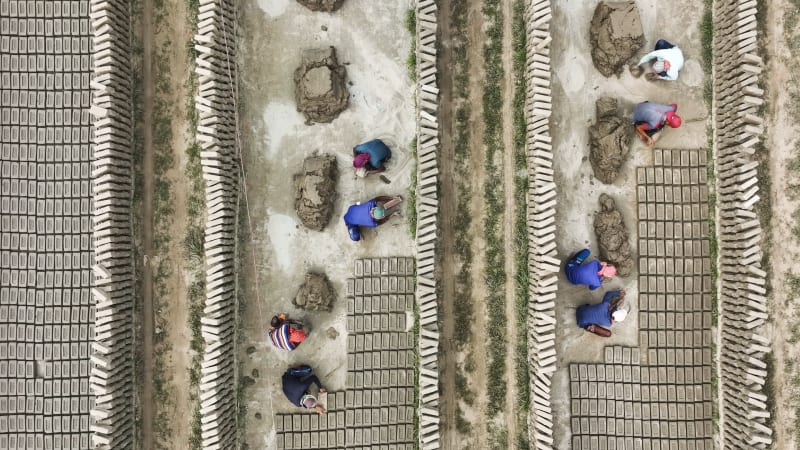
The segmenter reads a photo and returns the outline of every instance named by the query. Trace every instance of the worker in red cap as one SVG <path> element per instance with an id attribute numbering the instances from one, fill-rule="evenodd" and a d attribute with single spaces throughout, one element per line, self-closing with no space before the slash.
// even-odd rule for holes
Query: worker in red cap
<path id="1" fill-rule="evenodd" d="M 677 108 L 677 104 L 666 105 L 645 101 L 637 105 L 633 112 L 632 121 L 638 136 L 650 147 L 654 144 L 653 136 L 662 130 L 666 124 L 673 128 L 679 128 L 682 122 L 681 118 L 676 114 Z"/>

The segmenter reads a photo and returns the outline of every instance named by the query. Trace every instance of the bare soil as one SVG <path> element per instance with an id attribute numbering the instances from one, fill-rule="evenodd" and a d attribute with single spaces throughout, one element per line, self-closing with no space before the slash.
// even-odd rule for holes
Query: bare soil
<path id="1" fill-rule="evenodd" d="M 154 375 L 154 345 L 153 341 L 155 320 L 154 316 L 153 299 L 154 287 L 152 266 L 148 260 L 154 254 L 153 211 L 153 162 L 154 158 L 152 125 L 154 83 L 153 76 L 153 38 L 153 9 L 152 0 L 143 0 L 141 27 L 140 37 L 143 49 L 143 71 L 142 75 L 143 95 L 142 109 L 143 151 L 142 173 L 143 177 L 142 208 L 142 250 L 144 258 L 140 294 L 141 294 L 142 312 L 141 328 L 142 334 L 142 360 L 143 364 L 142 380 L 152 380 Z M 140 448 L 154 448 L 155 440 L 154 434 L 155 400 L 153 384 L 146 381 L 140 384 L 140 423 L 141 437 Z"/>
<path id="2" fill-rule="evenodd" d="M 143 48 L 142 63 L 143 106 L 142 111 L 143 164 L 142 227 L 144 263 L 141 291 L 142 311 L 142 356 L 144 369 L 141 388 L 141 448 L 173 448 L 189 441 L 191 407 L 188 373 L 191 358 L 188 352 L 190 336 L 187 324 L 188 313 L 187 286 L 182 238 L 186 232 L 186 213 L 185 152 L 191 136 L 186 116 L 186 103 L 192 98 L 185 85 L 190 73 L 186 43 L 191 39 L 186 2 L 181 0 L 165 0 L 157 9 L 151 0 L 143 0 L 139 36 Z M 161 179 L 170 182 L 169 201 L 172 207 L 170 215 L 156 220 L 154 207 L 157 203 L 155 187 Z M 155 142 L 161 137 L 154 132 L 159 125 L 153 120 L 157 104 L 168 105 L 172 140 L 168 142 Z M 156 146 L 171 149 L 173 162 L 171 167 L 156 167 L 160 158 Z M 154 244 L 157 234 L 165 234 L 172 237 L 166 249 L 157 249 Z M 157 396 L 154 380 L 158 371 L 163 382 L 163 395 Z M 167 275 L 158 272 L 164 265 L 172 268 Z M 158 89 L 164 82 L 168 89 Z M 162 176 L 157 174 L 166 168 Z"/>
<path id="3" fill-rule="evenodd" d="M 508 449 L 516 449 L 518 416 L 517 399 L 518 392 L 515 366 L 517 357 L 526 359 L 526 355 L 516 355 L 517 342 L 516 287 L 515 280 L 517 250 L 514 237 L 514 216 L 518 213 L 515 199 L 515 185 L 516 173 L 514 147 L 513 104 L 515 89 L 513 58 L 513 0 L 502 0 L 502 13 L 504 17 L 503 46 L 503 53 L 502 57 L 504 73 L 503 88 L 503 170 L 505 211 L 503 226 L 506 282 L 505 287 L 506 341 L 505 345 L 507 349 L 505 365 L 505 380 L 507 385 L 504 417 L 498 419 L 505 422 Z M 523 209 L 520 213 L 527 213 Z"/>
<path id="4" fill-rule="evenodd" d="M 777 449 L 796 448 L 798 439 L 796 423 L 800 394 L 800 387 L 797 382 L 800 370 L 797 363 L 800 359 L 797 325 L 800 320 L 800 299 L 792 289 L 791 278 L 800 275 L 795 268 L 800 253 L 797 238 L 792 229 L 798 225 L 794 215 L 800 205 L 792 192 L 800 181 L 795 171 L 790 168 L 797 155 L 798 141 L 798 101 L 788 94 L 800 90 L 800 83 L 795 72 L 800 65 L 795 48 L 793 55 L 789 40 L 800 38 L 800 31 L 785 33 L 785 23 L 793 14 L 796 21 L 799 12 L 798 7 L 785 0 L 774 0 L 766 3 L 767 11 L 766 28 L 767 34 L 766 47 L 768 67 L 763 72 L 767 82 L 769 120 L 765 146 L 769 151 L 768 170 L 772 183 L 769 195 L 771 204 L 771 242 L 768 248 L 771 263 L 770 282 L 773 290 L 770 302 L 770 331 L 774 360 L 772 384 L 775 408 L 773 412 L 774 434 L 773 447 Z"/>

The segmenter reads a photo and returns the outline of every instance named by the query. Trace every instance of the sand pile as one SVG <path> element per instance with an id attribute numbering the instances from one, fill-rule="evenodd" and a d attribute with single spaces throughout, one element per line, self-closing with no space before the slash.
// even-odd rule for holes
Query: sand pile
<path id="1" fill-rule="evenodd" d="M 332 286 L 326 275 L 315 273 L 307 273 L 304 284 L 302 285 L 293 302 L 298 307 L 307 311 L 331 311 L 335 297 Z"/>
<path id="2" fill-rule="evenodd" d="M 293 176 L 296 189 L 295 204 L 295 210 L 301 222 L 310 230 L 322 231 L 330 220 L 332 214 L 336 192 L 336 185 L 338 177 L 338 170 L 335 157 L 331 155 L 312 155 L 304 160 L 302 172 Z"/>
<path id="3" fill-rule="evenodd" d="M 620 74 L 626 62 L 632 58 L 645 43 L 638 9 L 635 2 L 630 2 L 600 2 L 596 8 L 590 26 L 590 37 L 592 60 L 598 71 L 607 77 Z"/>
<path id="4" fill-rule="evenodd" d="M 295 93 L 298 111 L 304 114 L 308 124 L 315 123 L 328 123 L 334 120 L 348 105 L 348 92 L 346 88 L 346 71 L 345 66 L 338 63 L 334 46 L 329 48 L 308 50 L 303 52 L 301 65 L 294 71 Z"/>
<path id="5" fill-rule="evenodd" d="M 594 228 L 599 244 L 599 259 L 614 264 L 617 269 L 618 276 L 629 276 L 634 268 L 634 256 L 629 244 L 629 234 L 625 226 L 622 215 L 617 208 L 613 199 L 604 193 L 599 197 L 600 209 L 594 216 Z"/>
<path id="6" fill-rule="evenodd" d="M 596 101 L 596 122 L 589 127 L 590 141 L 590 161 L 596 178 L 606 184 L 613 183 L 619 175 L 620 169 L 627 157 L 630 145 L 631 127 L 629 123 L 618 111 L 618 104 L 616 98 L 602 97 Z"/>

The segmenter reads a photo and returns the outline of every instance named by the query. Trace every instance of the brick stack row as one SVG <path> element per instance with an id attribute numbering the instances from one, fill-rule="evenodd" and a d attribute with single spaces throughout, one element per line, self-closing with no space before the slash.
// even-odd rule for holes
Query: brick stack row
<path id="1" fill-rule="evenodd" d="M 235 18 L 236 10 L 232 0 L 201 0 L 198 9 L 198 31 L 195 36 L 196 62 L 199 90 L 195 103 L 199 117 L 197 139 L 201 147 L 201 160 L 207 212 L 205 231 L 206 302 L 201 320 L 201 332 L 206 345 L 201 366 L 200 395 L 201 434 L 202 446 L 206 449 L 233 448 L 237 446 L 236 423 L 237 418 L 235 356 L 236 292 L 235 278 L 236 224 L 239 172 L 237 161 L 236 115 Z"/>
<path id="2" fill-rule="evenodd" d="M 420 368 L 419 376 L 420 404 L 419 436 L 421 449 L 439 449 L 439 375 L 438 361 L 439 339 L 436 277 L 435 273 L 438 211 L 438 165 L 437 161 L 439 146 L 437 65 L 437 6 L 435 0 L 418 1 L 416 14 L 417 82 L 418 142 L 417 147 L 418 161 L 417 212 L 417 298 L 420 316 L 420 334 L 419 338 Z"/>
<path id="3" fill-rule="evenodd" d="M 550 84 L 551 71 L 550 60 L 550 33 L 551 5 L 549 0 L 535 0 L 527 3 L 525 17 L 527 48 L 527 58 L 526 77 L 527 87 L 525 111 L 527 126 L 527 138 L 526 147 L 529 177 L 529 190 L 527 196 L 528 211 L 530 292 L 528 323 L 529 335 L 528 359 L 530 368 L 531 414 L 529 420 L 530 441 L 536 449 L 553 448 L 553 420 L 550 389 L 552 376 L 556 369 L 555 326 L 555 306 L 557 279 L 560 263 L 557 257 L 555 237 L 556 187 L 554 180 L 552 144 L 549 129 L 552 102 Z"/>
<path id="4" fill-rule="evenodd" d="M 91 426 L 93 444 L 97 448 L 132 448 L 134 431 L 133 388 L 134 384 L 133 351 L 133 310 L 134 304 L 131 215 L 132 185 L 132 101 L 130 59 L 131 54 L 129 4 L 122 0 L 92 0 L 89 15 L 91 25 L 94 63 L 91 112 L 94 124 L 92 185 L 94 198 L 93 219 L 94 251 L 95 258 L 93 295 L 95 303 L 95 339 L 92 346 L 90 386 L 96 402 L 90 412 L 94 421 Z"/>
<path id="5" fill-rule="evenodd" d="M 720 392 L 722 408 L 721 431 L 725 446 L 733 448 L 768 448 L 772 442 L 766 398 L 763 389 L 767 374 L 764 355 L 769 351 L 769 342 L 761 332 L 768 316 L 765 285 L 766 273 L 761 265 L 762 253 L 761 245 L 762 232 L 756 210 L 758 195 L 758 148 L 764 128 L 760 110 L 764 105 L 763 92 L 759 85 L 763 62 L 758 55 L 757 14 L 757 0 L 720 0 L 715 3 L 714 20 L 715 116 L 718 186 L 719 274 L 719 299 L 721 338 L 720 347 Z"/>

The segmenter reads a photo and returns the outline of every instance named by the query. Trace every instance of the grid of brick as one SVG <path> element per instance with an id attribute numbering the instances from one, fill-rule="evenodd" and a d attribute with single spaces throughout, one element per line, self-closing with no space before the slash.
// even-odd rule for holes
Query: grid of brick
<path id="1" fill-rule="evenodd" d="M 654 167 L 637 168 L 637 186 L 639 230 L 639 348 L 610 347 L 605 350 L 605 364 L 574 364 L 570 366 L 573 448 L 578 449 L 684 449 L 711 449 L 713 405 L 711 383 L 712 345 L 711 287 L 708 230 L 708 193 L 706 185 L 706 156 L 703 150 L 657 150 Z"/>
<path id="2" fill-rule="evenodd" d="M 89 351 L 93 335 L 94 312 L 91 293 L 92 235 L 91 215 L 90 86 L 91 64 L 88 1 L 1 1 L 0 9 L 0 448 L 90 448 L 90 410 L 94 404 L 89 389 Z"/>
<path id="3" fill-rule="evenodd" d="M 337 448 L 403 450 L 414 448 L 414 420 L 416 409 L 414 398 L 415 374 L 415 336 L 410 331 L 414 305 L 413 258 L 376 258 L 355 261 L 355 279 L 348 280 L 347 295 L 347 326 L 348 330 L 347 351 L 347 391 L 329 394 L 328 413 L 322 417 L 314 413 L 282 414 L 277 417 L 278 449 Z"/>

